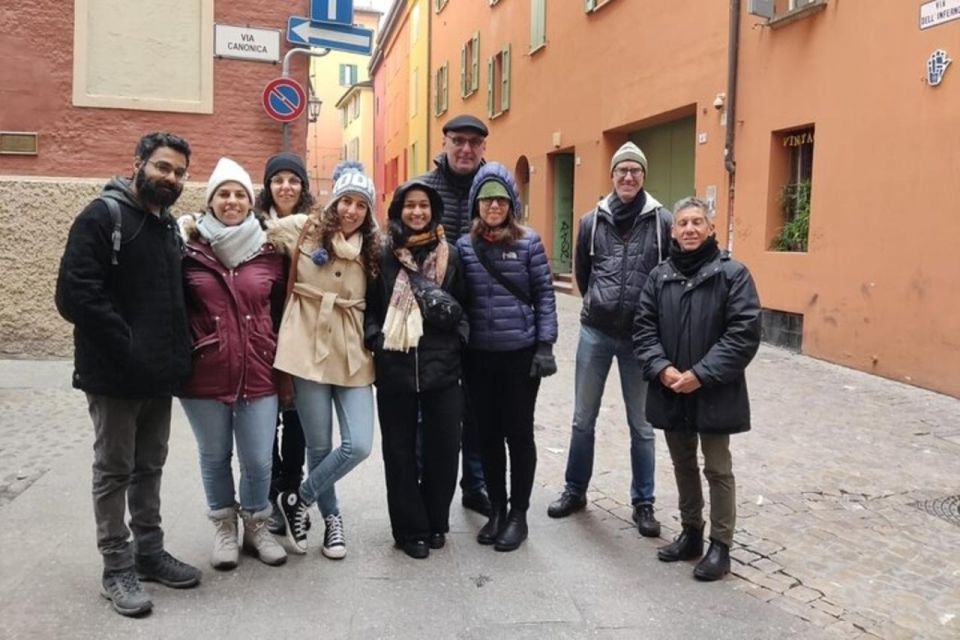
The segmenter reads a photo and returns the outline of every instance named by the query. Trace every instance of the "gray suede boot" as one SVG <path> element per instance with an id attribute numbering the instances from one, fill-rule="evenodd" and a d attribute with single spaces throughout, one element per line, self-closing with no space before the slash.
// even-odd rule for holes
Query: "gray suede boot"
<path id="1" fill-rule="evenodd" d="M 235 568 L 238 563 L 239 552 L 238 539 L 237 509 L 235 505 L 209 512 L 208 516 L 215 526 L 215 532 L 213 548 L 211 556 L 211 565 L 217 570 L 227 570 Z"/>
<path id="2" fill-rule="evenodd" d="M 245 552 L 257 557 L 266 564 L 274 566 L 284 564 L 288 558 L 285 550 L 268 530 L 268 525 L 272 512 L 272 508 L 268 507 L 258 513 L 250 513 L 244 510 L 240 512 L 244 524 L 243 541 L 243 548 Z"/>

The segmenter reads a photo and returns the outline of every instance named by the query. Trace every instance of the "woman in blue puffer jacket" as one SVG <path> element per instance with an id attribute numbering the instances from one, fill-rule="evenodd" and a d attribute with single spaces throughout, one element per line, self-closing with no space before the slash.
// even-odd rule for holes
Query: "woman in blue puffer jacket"
<path id="1" fill-rule="evenodd" d="M 557 372 L 552 350 L 558 333 L 555 297 L 550 269 L 540 237 L 535 231 L 516 222 L 522 208 L 518 190 L 512 175 L 502 164 L 491 162 L 480 168 L 472 184 L 469 199 L 473 220 L 469 235 L 462 236 L 457 243 L 467 280 L 467 309 L 470 325 L 470 338 L 464 360 L 466 384 L 480 433 L 483 468 L 492 507 L 491 517 L 478 534 L 478 542 L 501 551 L 513 551 L 527 538 L 526 514 L 533 485 L 537 457 L 533 431 L 535 406 L 541 378 Z M 506 455 L 505 442 L 510 456 L 510 510 L 507 514 Z"/>

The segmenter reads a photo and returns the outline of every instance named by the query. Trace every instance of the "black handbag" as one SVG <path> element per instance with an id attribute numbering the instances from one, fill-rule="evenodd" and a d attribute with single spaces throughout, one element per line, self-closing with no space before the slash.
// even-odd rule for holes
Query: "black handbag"
<path id="1" fill-rule="evenodd" d="M 451 294 L 416 272 L 407 270 L 413 290 L 414 295 L 420 310 L 424 323 L 443 331 L 453 330 L 459 323 L 463 315 L 463 310 L 461 305 Z"/>

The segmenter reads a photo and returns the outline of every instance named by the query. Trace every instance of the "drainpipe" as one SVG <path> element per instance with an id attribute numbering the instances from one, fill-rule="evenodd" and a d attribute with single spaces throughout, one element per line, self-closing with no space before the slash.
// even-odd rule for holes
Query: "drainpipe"
<path id="1" fill-rule="evenodd" d="M 725 168 L 728 174 L 729 185 L 728 192 L 728 231 L 727 250 L 733 252 L 734 232 L 735 228 L 734 219 L 736 171 L 735 148 L 737 89 L 737 77 L 740 31 L 740 22 L 741 4 L 740 0 L 731 0 L 730 6 L 728 46 L 728 71 L 726 129 L 725 148 L 724 152 L 725 160 Z"/>
<path id="2" fill-rule="evenodd" d="M 427 12 L 427 45 L 426 43 L 427 54 L 426 103 L 426 118 L 424 148 L 425 164 L 420 174 L 429 173 L 431 166 L 431 160 L 433 156 L 433 151 L 430 143 L 431 133 L 430 135 L 432 106 L 430 104 L 430 87 L 432 79 L 430 71 L 431 67 L 433 24 L 433 12 L 428 10 Z M 448 73 L 447 84 L 447 100 L 449 104 L 449 75 Z"/>

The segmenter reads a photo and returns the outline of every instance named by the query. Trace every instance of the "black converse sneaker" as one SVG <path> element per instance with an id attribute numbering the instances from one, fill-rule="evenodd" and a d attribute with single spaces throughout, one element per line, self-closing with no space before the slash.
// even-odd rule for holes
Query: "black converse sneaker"
<path id="1" fill-rule="evenodd" d="M 276 502 L 282 514 L 286 531 L 286 537 L 290 544 L 293 552 L 301 555 L 306 553 L 306 540 L 309 521 L 308 506 L 300 497 L 298 492 L 281 492 L 277 497 Z"/>
<path id="2" fill-rule="evenodd" d="M 333 514 L 325 517 L 325 532 L 322 550 L 323 555 L 332 559 L 341 559 L 345 557 L 346 553 L 345 539 L 342 518 L 340 514 Z"/>

